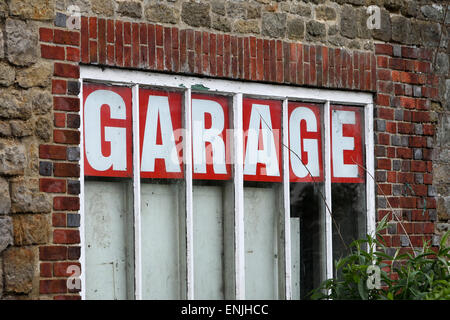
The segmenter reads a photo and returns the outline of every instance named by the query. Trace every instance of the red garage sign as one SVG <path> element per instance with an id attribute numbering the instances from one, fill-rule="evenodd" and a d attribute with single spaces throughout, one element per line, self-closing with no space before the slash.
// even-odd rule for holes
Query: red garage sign
<path id="1" fill-rule="evenodd" d="M 289 147 L 290 181 L 295 182 L 323 181 L 324 177 L 322 106 L 310 103 L 288 102 L 288 135 L 289 146 L 282 146 L 282 101 L 244 98 L 242 115 L 244 134 L 243 157 L 244 179 L 248 181 L 261 181 L 282 182 L 282 147 Z M 132 91 L 129 87 L 84 84 L 83 89 L 85 176 L 132 177 Z M 179 92 L 140 88 L 139 93 L 139 134 L 141 178 L 184 178 L 183 153 L 183 95 Z M 193 179 L 227 180 L 232 178 L 231 148 L 232 126 L 230 122 L 231 103 L 228 97 L 205 94 L 192 94 L 191 101 Z M 331 161 L 332 183 L 364 183 L 362 125 L 363 121 L 361 108 L 331 105 L 331 130 L 325 134 L 331 135 Z"/>

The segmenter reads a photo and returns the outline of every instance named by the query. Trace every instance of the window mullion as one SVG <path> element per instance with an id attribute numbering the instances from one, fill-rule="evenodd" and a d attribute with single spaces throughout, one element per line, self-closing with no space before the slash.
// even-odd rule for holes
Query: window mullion
<path id="1" fill-rule="evenodd" d="M 375 215 L 375 192 L 374 169 L 374 147 L 373 108 L 373 104 L 367 104 L 365 107 L 365 139 L 366 173 L 366 187 L 367 229 L 367 233 L 374 235 L 376 226 L 375 225 L 376 218 Z"/>
<path id="2" fill-rule="evenodd" d="M 333 260 L 332 237 L 332 219 L 331 214 L 332 210 L 331 193 L 331 110 L 330 103 L 331 102 L 327 101 L 324 106 L 324 134 L 325 140 L 324 147 L 325 183 L 325 191 L 326 207 L 325 211 L 326 219 L 325 217 L 326 257 L 326 278 L 333 278 Z"/>
<path id="3" fill-rule="evenodd" d="M 184 147 L 183 151 L 185 167 L 185 215 L 186 249 L 186 297 L 189 301 L 194 299 L 194 259 L 193 244 L 194 246 L 193 237 L 193 186 L 192 179 L 193 181 L 192 162 L 192 123 L 191 93 L 191 89 L 189 88 L 185 91 L 184 100 L 184 116 L 185 132 Z"/>
<path id="4" fill-rule="evenodd" d="M 132 109 L 133 153 L 133 185 L 134 219 L 134 232 L 135 276 L 135 296 L 136 300 L 142 300 L 142 263 L 141 240 L 141 194 L 140 171 L 140 164 L 139 121 L 139 85 L 134 85 L 132 89 Z"/>
<path id="5" fill-rule="evenodd" d="M 282 233 L 284 236 L 283 242 L 284 262 L 284 279 L 281 280 L 284 281 L 284 298 L 287 300 L 291 300 L 291 246 L 290 223 L 290 186 L 289 184 L 290 180 L 289 173 L 290 175 L 289 166 L 289 148 L 288 113 L 288 99 L 283 100 L 282 117 L 282 139 L 283 147 L 282 145 L 283 173 L 283 218 L 283 226 L 284 232 Z"/>
<path id="6" fill-rule="evenodd" d="M 235 255 L 235 296 L 236 300 L 240 300 L 245 299 L 245 261 L 244 232 L 244 218 L 243 169 L 243 121 L 242 117 L 243 93 L 237 93 L 233 98 L 233 126 L 234 132 L 233 147 L 234 151 L 233 155 L 234 169 L 234 195 L 235 217 L 234 231 Z"/>

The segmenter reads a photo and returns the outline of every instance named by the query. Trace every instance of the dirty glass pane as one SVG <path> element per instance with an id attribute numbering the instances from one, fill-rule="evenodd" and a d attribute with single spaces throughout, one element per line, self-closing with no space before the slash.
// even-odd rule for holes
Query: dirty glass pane
<path id="1" fill-rule="evenodd" d="M 291 205 L 290 209 L 291 245 L 292 299 L 307 299 L 311 290 L 316 289 L 325 278 L 326 254 L 325 221 L 325 217 L 326 211 L 324 201 L 320 193 L 324 192 L 323 183 L 303 183 L 299 182 L 290 184 L 290 197 Z"/>
<path id="2" fill-rule="evenodd" d="M 121 181 L 97 181 L 85 180 L 85 229 L 86 243 L 85 247 L 86 257 L 86 299 L 98 299 L 117 300 L 134 298 L 134 256 L 132 195 L 131 182 Z"/>
<path id="3" fill-rule="evenodd" d="M 349 246 L 352 241 L 365 237 L 367 221 L 366 212 L 366 205 L 365 184 L 359 183 L 344 183 L 340 184 L 332 184 L 332 197 L 333 219 L 334 219 L 332 228 L 333 232 L 333 262 L 343 257 L 349 253 Z"/>
<path id="4" fill-rule="evenodd" d="M 248 181 L 244 187 L 244 211 L 245 255 L 245 299 L 278 299 L 279 295 L 278 256 L 278 246 L 281 238 L 278 232 L 279 210 L 282 204 L 282 199 L 278 184 L 268 183 L 250 183 Z"/>
<path id="5" fill-rule="evenodd" d="M 364 168 L 365 164 L 364 139 L 364 113 L 362 108 L 348 106 L 332 105 L 331 110 L 332 163 L 332 201 L 333 221 L 332 228 L 333 232 L 332 236 L 333 242 L 333 262 L 349 253 L 349 246 L 352 241 L 365 237 L 367 221 L 366 212 L 366 174 Z"/>
<path id="6" fill-rule="evenodd" d="M 142 288 L 143 299 L 182 299 L 183 266 L 181 258 L 184 254 L 181 248 L 183 248 L 184 230 L 184 211 L 185 206 L 182 202 L 184 189 L 183 183 L 171 183 L 151 181 L 142 180 L 141 187 L 141 239 L 142 261 Z"/>
<path id="7" fill-rule="evenodd" d="M 227 228 L 225 218 L 225 207 L 230 205 L 234 207 L 233 202 L 227 204 L 226 197 L 232 197 L 232 193 L 225 190 L 232 191 L 232 185 L 224 186 L 217 185 L 217 182 L 200 182 L 196 181 L 193 190 L 193 224 L 194 232 L 193 236 L 194 240 L 194 295 L 195 299 L 204 299 L 217 300 L 225 298 L 225 287 L 232 284 L 234 277 L 228 272 L 229 279 L 226 280 L 226 274 L 227 266 L 225 263 L 225 246 L 233 246 L 232 240 L 225 244 L 225 233 L 229 233 L 233 234 L 233 228 Z"/>

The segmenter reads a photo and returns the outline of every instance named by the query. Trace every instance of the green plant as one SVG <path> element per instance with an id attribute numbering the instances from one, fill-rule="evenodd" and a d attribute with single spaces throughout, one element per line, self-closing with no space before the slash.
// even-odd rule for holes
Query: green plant
<path id="1" fill-rule="evenodd" d="M 387 254 L 386 246 L 381 240 L 380 231 L 387 228 L 387 215 L 378 225 L 374 236 L 369 235 L 364 239 L 352 242 L 350 254 L 335 262 L 335 278 L 325 280 L 317 289 L 312 292 L 311 299 L 356 300 L 406 300 L 441 299 L 450 300 L 450 248 L 445 245 L 450 234 L 449 230 L 442 238 L 438 250 L 433 250 L 429 243 L 425 242 L 420 251 L 413 254 L 409 253 L 399 255 L 399 250 L 392 256 Z M 367 271 L 372 269 L 380 271 L 378 275 L 382 286 L 377 288 L 371 285 L 376 276 Z"/>

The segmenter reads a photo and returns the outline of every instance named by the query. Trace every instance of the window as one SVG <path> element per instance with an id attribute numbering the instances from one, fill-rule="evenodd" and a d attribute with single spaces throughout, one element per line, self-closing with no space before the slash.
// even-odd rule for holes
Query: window
<path id="1" fill-rule="evenodd" d="M 83 136 L 82 183 L 82 296 L 89 299 L 302 299 L 324 279 L 333 275 L 333 261 L 343 254 L 351 240 L 375 230 L 373 166 L 373 106 L 370 94 L 209 79 L 120 70 L 102 69 L 90 66 L 81 68 Z"/>

